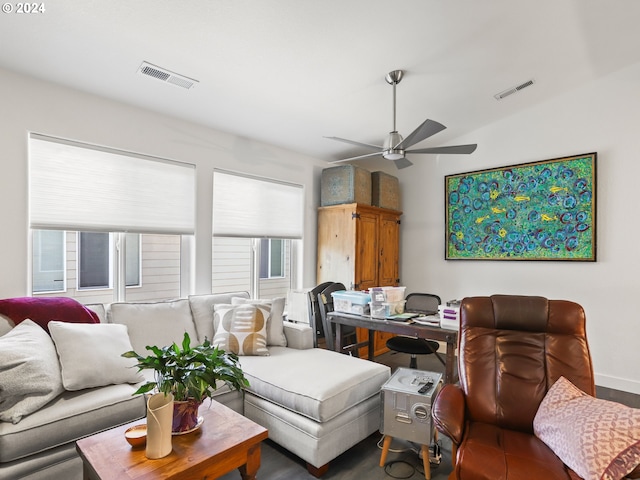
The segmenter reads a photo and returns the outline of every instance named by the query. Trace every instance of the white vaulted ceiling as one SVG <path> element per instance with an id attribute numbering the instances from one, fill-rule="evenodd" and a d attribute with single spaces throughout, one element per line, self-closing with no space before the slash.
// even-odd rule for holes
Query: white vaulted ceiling
<path id="1" fill-rule="evenodd" d="M 44 13 L 0 13 L 0 67 L 188 120 L 241 136 L 249 137 L 328 160 L 369 152 L 322 137 L 337 136 L 379 145 L 392 127 L 392 89 L 383 79 L 390 70 L 403 69 L 406 75 L 397 89 L 397 128 L 405 137 L 427 117 L 442 123 L 449 128 L 418 145 L 424 147 L 452 144 L 458 137 L 640 60 L 640 2 L 636 0 L 397 0 L 111 0 L 44 0 Z M 145 61 L 198 81 L 189 91 L 136 73 Z M 533 78 L 536 84 L 498 102 L 493 95 Z M 0 98 L 12 94 L 0 88 Z"/>

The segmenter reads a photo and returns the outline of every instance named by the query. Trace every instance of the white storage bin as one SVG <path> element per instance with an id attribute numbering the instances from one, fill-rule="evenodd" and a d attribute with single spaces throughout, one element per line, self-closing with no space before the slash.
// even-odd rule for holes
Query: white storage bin
<path id="1" fill-rule="evenodd" d="M 405 300 L 398 302 L 385 302 L 378 304 L 371 302 L 370 305 L 371 317 L 383 319 L 391 316 L 404 313 Z"/>
<path id="2" fill-rule="evenodd" d="M 397 302 L 404 300 L 405 293 L 406 287 L 402 286 L 396 287 L 392 287 L 388 286 L 386 287 L 375 287 L 369 288 L 369 292 L 371 296 L 371 301 L 375 304 L 380 304 L 386 302 L 392 303 Z"/>
<path id="3" fill-rule="evenodd" d="M 365 308 L 371 300 L 370 294 L 364 292 L 350 291 L 338 291 L 332 293 L 334 304 L 334 311 L 340 312 L 360 314 L 364 314 Z"/>

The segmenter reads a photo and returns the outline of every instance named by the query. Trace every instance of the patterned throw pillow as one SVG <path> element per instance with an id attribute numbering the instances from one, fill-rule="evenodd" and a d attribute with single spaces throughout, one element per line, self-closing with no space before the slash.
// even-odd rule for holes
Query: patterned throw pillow
<path id="1" fill-rule="evenodd" d="M 640 409 L 634 409 L 618 403 L 594 398 L 579 389 L 564 377 L 560 377 L 547 393 L 540 405 L 534 420 L 534 432 L 564 463 L 585 480 L 607 480 L 620 479 L 633 470 L 640 462 Z"/>
<path id="2" fill-rule="evenodd" d="M 226 351 L 246 356 L 269 355 L 267 347 L 267 320 L 269 312 L 251 304 L 239 305 L 215 304 L 214 309 L 214 329 L 215 333 L 212 344 Z"/>
<path id="3" fill-rule="evenodd" d="M 266 299 L 250 299 L 235 297 L 231 299 L 232 305 L 249 304 L 255 305 L 259 308 L 268 312 L 267 319 L 267 342 L 268 346 L 287 346 L 287 341 L 284 332 L 284 323 L 283 315 L 286 301 L 286 297 L 277 297 L 272 300 Z"/>

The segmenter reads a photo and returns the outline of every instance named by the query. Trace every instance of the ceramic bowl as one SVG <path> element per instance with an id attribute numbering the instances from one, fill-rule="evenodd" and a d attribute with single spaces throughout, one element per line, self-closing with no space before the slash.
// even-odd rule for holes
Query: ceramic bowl
<path id="1" fill-rule="evenodd" d="M 134 447 L 138 447 L 142 446 L 146 444 L 147 426 L 146 424 L 141 424 L 128 428 L 125 432 L 125 437 L 127 441 L 130 445 Z"/>

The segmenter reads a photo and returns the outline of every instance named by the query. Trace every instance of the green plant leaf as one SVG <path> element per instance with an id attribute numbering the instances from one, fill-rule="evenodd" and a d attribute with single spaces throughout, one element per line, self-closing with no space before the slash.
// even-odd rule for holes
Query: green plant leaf
<path id="1" fill-rule="evenodd" d="M 218 381 L 223 381 L 232 389 L 241 390 L 249 386 L 249 381 L 245 378 L 239 363 L 239 358 L 236 354 L 214 347 L 207 338 L 201 345 L 192 347 L 189 335 L 186 331 L 180 347 L 175 342 L 171 345 L 162 347 L 149 346 L 145 349 L 152 353 L 145 357 L 141 356 L 134 351 L 125 352 L 122 356 L 126 358 L 134 358 L 137 362 L 136 366 L 139 370 L 150 369 L 155 371 L 156 382 L 148 382 L 140 387 L 134 394 L 147 393 L 155 388 L 164 393 L 173 393 L 175 399 L 179 401 L 191 398 L 200 401 L 206 398 L 212 398 Z"/>
<path id="2" fill-rule="evenodd" d="M 186 331 L 184 337 L 182 344 L 182 349 L 184 352 L 188 352 L 190 349 L 190 337 Z"/>
<path id="3" fill-rule="evenodd" d="M 149 382 L 138 388 L 138 389 L 134 394 L 134 395 L 139 394 L 143 394 L 148 392 L 152 390 L 156 387 L 156 382 Z"/>

